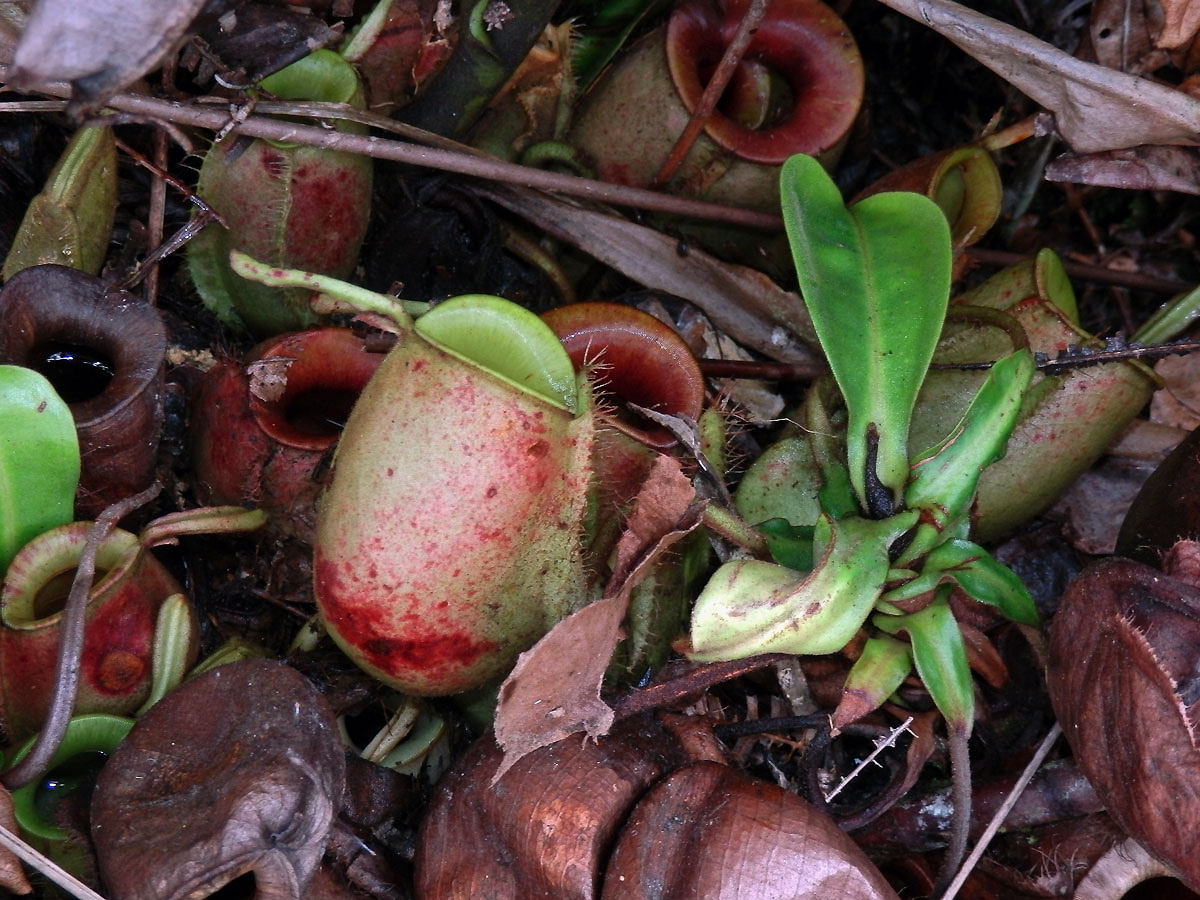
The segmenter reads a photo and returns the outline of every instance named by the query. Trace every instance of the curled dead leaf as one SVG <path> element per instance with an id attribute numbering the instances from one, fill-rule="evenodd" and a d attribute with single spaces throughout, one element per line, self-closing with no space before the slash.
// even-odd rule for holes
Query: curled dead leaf
<path id="1" fill-rule="evenodd" d="M 1179 443 L 1146 480 L 1128 509 L 1117 538 L 1116 553 L 1153 566 L 1159 565 L 1164 554 L 1180 540 L 1200 536 L 1200 429 L 1195 429 Z"/>
<path id="2" fill-rule="evenodd" d="M 1191 147 L 1145 145 L 1082 155 L 1064 155 L 1050 162 L 1044 172 L 1045 179 L 1054 182 L 1069 182 L 1136 190 L 1165 190 L 1191 194 L 1200 194 L 1200 152 Z"/>
<path id="3" fill-rule="evenodd" d="M 675 458 L 660 454 L 642 486 L 624 532 L 617 545 L 615 571 L 603 597 L 557 623 L 551 631 L 521 656 L 500 690 L 495 729 L 497 742 L 506 749 L 505 759 L 496 771 L 497 778 L 524 754 L 582 730 L 593 738 L 608 732 L 614 720 L 613 712 L 600 697 L 600 688 L 629 605 L 630 592 L 663 553 L 699 525 L 704 505 L 695 501 L 695 491 Z"/>
<path id="4" fill-rule="evenodd" d="M 421 828 L 415 861 L 417 895 L 426 900 L 470 900 L 484 896 L 500 900 L 551 897 L 561 900 L 592 900 L 598 896 L 607 852 L 629 809 L 654 782 L 684 761 L 683 754 L 664 728 L 647 716 L 623 721 L 608 735 L 595 741 L 576 735 L 524 755 L 490 786 L 503 754 L 491 735 L 485 735 L 466 753 L 455 770 L 439 784 Z"/>
<path id="5" fill-rule="evenodd" d="M 828 818 L 798 796 L 776 786 L 751 780 L 720 764 L 704 761 L 681 768 L 660 782 L 638 804 L 622 830 L 605 873 L 603 900 L 638 900 L 649 897 L 671 900 L 700 897 L 710 900 L 781 900 L 788 897 L 818 900 L 893 900 L 898 897 L 863 851 Z"/>
<path id="6" fill-rule="evenodd" d="M 1078 763 L 1119 825 L 1161 860 L 1171 865 L 1192 890 L 1200 889 L 1200 858 L 1195 854 L 1194 833 L 1200 826 L 1200 625 L 1200 591 L 1194 583 L 1174 578 L 1146 565 L 1123 559 L 1108 559 L 1089 566 L 1074 580 L 1063 598 L 1051 626 L 1047 682 L 1051 701 Z M 1194 559 L 1200 546 L 1182 541 L 1175 555 Z"/>
<path id="7" fill-rule="evenodd" d="M 323 854 L 331 822 L 341 801 L 346 762 L 331 709 L 305 676 L 281 663 L 255 659 L 221 666 L 192 679 L 151 708 L 112 755 L 98 778 L 92 806 L 92 834 L 104 883 L 114 900 L 200 900 L 241 876 L 253 877 L 257 900 L 298 900 Z"/>

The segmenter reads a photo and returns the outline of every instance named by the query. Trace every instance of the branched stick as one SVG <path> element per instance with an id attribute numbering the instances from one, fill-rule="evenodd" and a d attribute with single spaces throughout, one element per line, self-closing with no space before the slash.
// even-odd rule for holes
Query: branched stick
<path id="1" fill-rule="evenodd" d="M 909 726 L 912 722 L 914 717 L 910 716 L 877 741 L 871 753 L 864 759 L 833 788 L 824 798 L 827 803 L 836 796 L 869 764 L 885 749 L 892 746 L 901 734 L 910 731 Z"/>

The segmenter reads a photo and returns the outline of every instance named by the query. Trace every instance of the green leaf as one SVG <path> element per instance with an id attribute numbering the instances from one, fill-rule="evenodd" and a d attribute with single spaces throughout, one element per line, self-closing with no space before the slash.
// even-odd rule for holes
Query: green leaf
<path id="1" fill-rule="evenodd" d="M 946 538 L 946 534 L 967 515 L 983 470 L 1002 457 L 1021 410 L 1023 398 L 1033 376 L 1034 364 L 1029 351 L 1021 350 L 999 360 L 990 369 L 988 376 L 955 428 L 937 445 L 913 461 L 910 481 L 905 492 L 905 506 L 922 510 L 925 514 L 913 540 L 900 558 L 901 563 L 917 559 Z"/>
<path id="2" fill-rule="evenodd" d="M 898 505 L 908 473 L 907 434 L 914 403 L 940 334 L 948 302 L 952 258 L 949 227 L 939 207 L 926 196 L 905 192 L 880 193 L 846 208 L 835 184 L 812 156 L 797 155 L 785 162 L 781 175 L 782 210 L 802 292 L 820 340 L 849 410 L 847 450 L 851 480 L 863 508 L 877 515 Z M 874 477 L 885 493 L 883 497 L 873 488 Z"/>
<path id="3" fill-rule="evenodd" d="M 879 707 L 897 689 L 913 668 L 912 652 L 908 643 L 885 634 L 875 634 L 865 642 L 861 654 L 847 675 L 841 699 L 832 719 L 834 733 Z"/>
<path id="4" fill-rule="evenodd" d="M 945 717 L 949 726 L 969 735 L 973 723 L 974 709 L 974 691 L 964 643 L 948 601 L 951 586 L 946 585 L 939 589 L 936 599 L 922 610 L 907 615 L 894 617 L 877 615 L 871 621 L 883 631 L 893 635 L 905 630 L 909 635 L 916 669 L 935 704 Z"/>
<path id="5" fill-rule="evenodd" d="M 48 530 L 73 521 L 74 499 L 80 472 L 80 454 L 75 424 L 70 410 L 43 376 L 28 368 L 0 364 L 0 573 L 6 571 L 13 557 L 26 543 Z"/>
<path id="6" fill-rule="evenodd" d="M 1026 586 L 1012 570 L 1000 563 L 979 545 L 964 539 L 953 538 L 945 541 L 933 549 L 924 559 L 921 571 L 918 576 L 882 596 L 882 602 L 892 604 L 919 596 L 947 581 L 954 581 L 969 595 L 980 602 L 994 606 L 1009 619 L 1032 626 L 1039 625 L 1039 618 L 1032 598 Z"/>
<path id="7" fill-rule="evenodd" d="M 575 372 L 569 356 L 557 336 L 538 316 L 513 302 L 491 295 L 462 295 L 439 304 L 416 321 L 415 331 L 438 348 L 481 368 L 522 390 L 535 394 L 554 404 L 575 412 L 579 405 Z"/>
<path id="8" fill-rule="evenodd" d="M 792 525 L 788 519 L 780 517 L 767 520 L 755 526 L 764 535 L 772 557 L 779 564 L 796 571 L 806 572 L 813 568 L 813 542 L 814 526 Z"/>
<path id="9" fill-rule="evenodd" d="M 821 654 L 839 651 L 857 631 L 870 612 L 884 584 L 889 567 L 888 546 L 916 522 L 915 511 L 880 520 L 848 518 L 836 522 L 823 515 L 814 528 L 814 554 L 821 562 L 807 576 L 772 563 L 755 560 L 740 560 L 724 564 L 714 574 L 697 599 L 692 616 L 690 658 L 699 661 L 735 659 L 763 653 Z"/>

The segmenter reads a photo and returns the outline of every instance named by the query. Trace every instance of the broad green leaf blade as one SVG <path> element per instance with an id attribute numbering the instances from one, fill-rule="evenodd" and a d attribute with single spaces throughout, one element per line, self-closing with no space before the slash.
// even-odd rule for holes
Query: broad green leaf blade
<path id="1" fill-rule="evenodd" d="M 28 368 L 0 364 L 0 573 L 6 571 L 14 555 L 28 542 L 49 529 L 72 522 L 74 499 L 80 472 L 80 454 L 75 424 L 69 408 L 43 376 Z"/>
<path id="2" fill-rule="evenodd" d="M 1007 618 L 1026 625 L 1038 626 L 1039 618 L 1034 602 L 1027 588 L 1014 571 L 999 562 L 983 548 L 973 542 L 955 539 L 947 541 L 936 548 L 926 558 L 924 570 L 938 570 L 949 574 L 968 595 L 978 601 L 995 607 Z"/>
<path id="3" fill-rule="evenodd" d="M 897 689 L 913 668 L 912 652 L 908 643 L 885 634 L 875 634 L 865 642 L 861 654 L 847 675 L 842 696 L 832 718 L 832 726 L 834 733 L 879 707 Z"/>
<path id="4" fill-rule="evenodd" d="M 488 295 L 462 295 L 439 304 L 416 321 L 415 330 L 424 338 L 441 349 L 479 367 L 525 391 L 541 396 L 549 402 L 575 412 L 579 405 L 575 371 L 565 348 L 549 326 L 533 313 L 506 299 Z"/>
<path id="5" fill-rule="evenodd" d="M 895 192 L 873 195 L 847 209 L 836 186 L 814 158 L 798 154 L 784 164 L 781 175 L 782 210 L 802 292 L 820 340 L 849 410 L 847 449 L 851 479 L 863 509 L 878 509 L 879 502 L 868 502 L 869 434 L 876 435 L 875 475 L 897 505 L 908 474 L 906 443 L 913 405 L 941 331 L 948 301 L 952 258 L 949 228 L 944 214 L 931 199 L 914 193 Z"/>
<path id="6" fill-rule="evenodd" d="M 870 612 L 884 584 L 888 569 L 888 546 L 916 522 L 915 511 L 882 520 L 851 518 L 835 521 L 823 516 L 814 528 L 814 555 L 821 559 L 814 571 L 806 575 L 769 562 L 741 560 L 724 564 L 714 574 L 697 599 L 692 617 L 690 658 L 699 661 L 737 659 L 762 653 L 823 654 L 838 651 L 849 641 Z"/>
<path id="7" fill-rule="evenodd" d="M 969 735 L 973 723 L 974 705 L 973 684 L 964 643 L 948 601 L 950 589 L 949 584 L 940 589 L 934 601 L 920 611 L 899 617 L 875 616 L 872 620 L 880 629 L 891 634 L 907 631 L 917 672 L 936 705 L 945 717 L 948 725 Z"/>
<path id="8" fill-rule="evenodd" d="M 914 539 L 900 559 L 902 563 L 916 559 L 945 539 L 945 532 L 968 513 L 982 471 L 1004 455 L 1008 440 L 1017 422 L 1023 398 L 1033 376 L 1034 363 L 1028 350 L 1020 350 L 997 361 L 956 427 L 936 446 L 913 461 L 910 481 L 905 492 L 905 506 L 922 510 L 926 515 Z"/>

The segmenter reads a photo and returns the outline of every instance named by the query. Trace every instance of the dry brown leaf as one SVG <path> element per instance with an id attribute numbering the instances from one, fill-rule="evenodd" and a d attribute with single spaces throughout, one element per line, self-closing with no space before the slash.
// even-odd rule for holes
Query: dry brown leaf
<path id="1" fill-rule="evenodd" d="M 635 802 L 659 779 L 686 761 L 685 751 L 669 730 L 649 715 L 620 721 L 610 734 L 596 741 L 573 737 L 527 755 L 498 782 L 494 776 L 502 754 L 489 733 L 477 740 L 438 784 L 420 827 L 414 864 L 416 894 L 424 900 L 528 900 L 533 897 L 560 900 L 598 900 L 603 870 L 615 839 Z"/>
<path id="2" fill-rule="evenodd" d="M 87 4 L 70 0 L 39 0 L 16 48 L 8 77 L 10 86 L 26 89 L 62 81 L 71 82 L 75 89 L 74 100 L 95 105 L 155 67 L 177 45 L 204 4 L 204 0 L 91 0 Z"/>
<path id="3" fill-rule="evenodd" d="M 1148 144 L 1197 144 L 1200 140 L 1200 102 L 1182 92 L 1151 81 L 1080 60 L 1012 26 L 983 15 L 949 0 L 880 0 L 888 6 L 934 29 L 1055 115 L 1056 129 L 1077 153 L 1091 153 Z"/>
<path id="4" fill-rule="evenodd" d="M 783 290 L 762 272 L 721 261 L 695 248 L 680 257 L 677 239 L 617 217 L 586 209 L 572 203 L 500 185 L 490 185 L 479 192 L 522 216 L 551 235 L 574 246 L 644 286 L 688 300 L 703 310 L 721 331 L 770 358 L 783 362 L 811 362 L 819 359 L 804 344 L 817 347 L 816 336 L 800 295 Z"/>
<path id="5" fill-rule="evenodd" d="M 1161 6 L 1164 18 L 1164 24 L 1157 41 L 1157 46 L 1170 49 L 1182 47 L 1192 41 L 1200 30 L 1200 4 L 1194 0 L 1161 0 Z"/>
<path id="6" fill-rule="evenodd" d="M 1155 39 L 1161 30 L 1163 19 L 1162 10 L 1157 0 L 1095 0 L 1092 7 L 1085 43 L 1080 49 L 1079 56 L 1109 68 L 1140 75 L 1151 73 L 1170 61 L 1169 56 L 1164 50 L 1156 49 Z M 1086 55 L 1085 48 L 1090 47 L 1094 57 Z"/>
<path id="7" fill-rule="evenodd" d="M 1075 549 L 1090 555 L 1109 555 L 1115 551 L 1121 525 L 1135 497 L 1152 470 L 1148 464 L 1136 465 L 1127 460 L 1109 458 L 1084 473 L 1060 499 L 1051 510 L 1051 516 L 1063 519 L 1064 536 Z"/>
<path id="8" fill-rule="evenodd" d="M 630 592 L 666 549 L 681 539 L 699 524 L 703 506 L 695 502 L 695 491 L 674 457 L 659 456 L 638 496 L 626 530 L 618 544 L 613 577 L 603 597 L 558 623 L 545 637 L 518 658 L 518 662 L 500 689 L 495 728 L 496 740 L 506 753 L 493 778 L 498 780 L 520 757 L 581 730 L 594 738 L 607 733 L 614 721 L 614 712 L 600 697 L 601 684 L 628 608 Z"/>
<path id="9" fill-rule="evenodd" d="M 1163 379 L 1164 386 L 1151 397 L 1150 414 L 1151 421 L 1182 428 L 1190 431 L 1200 426 L 1200 353 L 1168 357 L 1159 361 L 1154 367 L 1156 374 Z"/>
<path id="10" fill-rule="evenodd" d="M 0 887 L 15 894 L 23 895 L 31 893 L 33 889 L 26 877 L 17 856 L 10 850 L 0 847 Z M 16 822 L 10 793 L 0 786 L 0 825 L 13 835 L 18 834 L 18 826 Z"/>
<path id="11" fill-rule="evenodd" d="M 678 769 L 651 789 L 638 803 L 621 830 L 605 873 L 603 900 L 641 900 L 648 897 L 670 900 L 702 897 L 711 900 L 770 900 L 774 898 L 821 898 L 825 900 L 897 900 L 897 894 L 863 851 L 827 816 L 796 795 L 773 784 L 753 781 L 725 766 L 705 761 Z"/>
<path id="12" fill-rule="evenodd" d="M 302 674 L 280 662 L 249 659 L 216 667 L 187 681 L 148 710 L 110 757 L 97 780 L 91 811 L 92 836 L 104 885 L 115 900 L 177 900 L 206 897 L 242 875 L 253 873 L 257 900 L 298 900 L 322 857 L 333 818 L 342 798 L 346 762 L 334 716 L 326 700 Z"/>
<path id="13" fill-rule="evenodd" d="M 1149 145 L 1084 155 L 1064 155 L 1050 162 L 1044 172 L 1045 179 L 1054 182 L 1069 182 L 1138 190 L 1166 190 L 1191 194 L 1200 194 L 1200 152 L 1192 147 Z"/>

